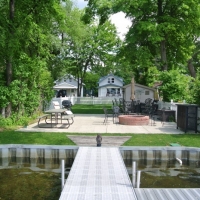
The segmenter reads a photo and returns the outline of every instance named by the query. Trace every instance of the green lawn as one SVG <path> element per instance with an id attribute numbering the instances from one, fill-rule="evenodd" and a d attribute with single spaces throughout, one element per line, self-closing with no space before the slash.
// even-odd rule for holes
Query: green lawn
<path id="1" fill-rule="evenodd" d="M 26 132 L 6 131 L 2 131 L 4 132 L 0 132 L 0 144 L 31 144 L 52 145 L 76 145 L 65 135 L 88 135 L 93 136 L 97 134 L 93 134 L 71 133 L 42 133 Z M 200 147 L 200 135 L 196 134 L 189 134 L 177 135 L 171 134 L 173 135 L 167 134 L 112 134 L 112 136 L 131 136 L 131 139 L 124 143 L 124 146 L 170 146 L 170 143 L 177 143 L 181 145 L 181 146 L 194 147 Z M 108 134 L 102 134 L 103 138 L 104 137 L 108 136 Z"/>
<path id="2" fill-rule="evenodd" d="M 104 114 L 103 109 L 103 107 L 110 109 L 112 108 L 112 104 L 106 104 L 90 105 L 83 105 L 75 104 L 77 105 L 73 105 L 71 109 L 74 114 Z"/>
<path id="3" fill-rule="evenodd" d="M 4 132 L 0 132 L 0 144 L 32 144 L 51 145 L 75 145 L 68 137 L 67 139 L 66 133 L 44 133 L 36 132 L 38 133 L 31 132 L 27 132 L 9 131 L 2 131 Z"/>
<path id="4" fill-rule="evenodd" d="M 170 143 L 177 143 L 182 146 L 193 147 L 200 147 L 200 135 L 198 134 L 157 134 L 134 134 L 131 139 L 124 143 L 124 146 L 170 146 Z"/>

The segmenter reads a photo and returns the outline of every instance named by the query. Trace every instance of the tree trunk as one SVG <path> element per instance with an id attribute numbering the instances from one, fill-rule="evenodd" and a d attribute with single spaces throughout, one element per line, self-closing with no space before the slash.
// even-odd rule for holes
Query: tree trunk
<path id="1" fill-rule="evenodd" d="M 167 61 L 166 45 L 166 39 L 164 38 L 160 43 L 160 47 L 161 61 L 162 69 L 163 71 L 168 70 Z M 158 24 L 164 23 L 163 22 L 163 18 L 162 20 L 163 12 L 163 2 L 164 4 L 163 0 L 157 0 L 157 8 L 158 6 L 157 12 Z"/>
<path id="2" fill-rule="evenodd" d="M 168 69 L 167 62 L 166 49 L 165 40 L 161 41 L 160 45 L 161 53 L 161 57 L 162 69 L 163 71 L 167 71 Z"/>
<path id="3" fill-rule="evenodd" d="M 9 3 L 9 30 L 7 31 L 9 31 L 8 35 L 9 33 L 8 40 L 8 47 L 7 51 L 11 54 L 8 55 L 8 59 L 6 61 L 6 83 L 8 87 L 11 84 L 12 80 L 12 51 L 9 50 L 10 46 L 11 46 L 10 44 L 10 40 L 13 36 L 14 34 L 13 29 L 14 13 L 14 6 L 15 0 L 10 0 Z M 12 110 L 12 106 L 11 101 L 7 106 L 5 110 L 5 116 L 8 117 L 11 115 Z"/>
<path id="4" fill-rule="evenodd" d="M 80 81 L 80 77 L 78 75 L 78 79 L 77 82 L 78 80 L 78 85 L 77 96 L 80 97 L 81 95 Z"/>
<path id="5" fill-rule="evenodd" d="M 189 59 L 187 63 L 188 64 L 187 67 L 188 65 L 188 69 L 190 73 L 190 75 L 194 78 L 196 78 L 196 72 L 192 62 L 193 61 L 192 57 L 191 59 Z"/>
<path id="6" fill-rule="evenodd" d="M 11 60 L 12 60 L 10 56 L 9 59 L 6 64 L 6 82 L 7 86 L 9 86 L 12 80 L 12 65 Z M 12 109 L 12 105 L 10 101 L 9 103 L 5 109 L 5 117 L 9 117 L 11 115 Z"/>

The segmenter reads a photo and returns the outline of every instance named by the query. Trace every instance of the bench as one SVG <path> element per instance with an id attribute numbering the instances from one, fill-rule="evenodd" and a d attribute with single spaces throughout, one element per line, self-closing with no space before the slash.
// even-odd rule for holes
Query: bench
<path id="1" fill-rule="evenodd" d="M 66 119 L 68 121 L 69 125 L 72 125 L 74 121 L 73 119 L 74 115 L 75 114 L 62 114 L 61 117 L 61 122 L 62 120 L 62 119 Z M 71 118 L 72 122 L 70 123 L 69 121 Z"/>
<path id="2" fill-rule="evenodd" d="M 45 119 L 45 123 L 48 124 L 47 121 L 48 116 L 50 116 L 50 114 L 45 114 L 41 116 L 40 116 L 36 119 L 38 119 L 38 127 L 42 128 L 44 128 L 40 126 L 40 123 L 41 119 Z"/>

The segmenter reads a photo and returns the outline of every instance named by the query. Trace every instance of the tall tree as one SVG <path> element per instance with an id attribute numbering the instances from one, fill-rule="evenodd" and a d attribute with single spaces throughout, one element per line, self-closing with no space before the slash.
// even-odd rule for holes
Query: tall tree
<path id="1" fill-rule="evenodd" d="M 6 38 L 7 48 L 7 53 L 5 58 L 6 64 L 6 83 L 7 87 L 9 87 L 12 81 L 13 70 L 12 68 L 13 52 L 12 48 L 11 48 L 14 35 L 14 23 L 15 5 L 15 0 L 9 0 L 8 20 L 8 29 L 7 33 L 8 33 Z M 6 108 L 6 116 L 10 116 L 12 108 L 12 106 L 11 102 L 9 102 Z"/>
<path id="2" fill-rule="evenodd" d="M 47 1 L 43 0 L 37 1 L 26 0 L 24 1 L 20 0 L 16 1 L 12 0 L 2 0 L 0 10 L 0 30 L 2 30 L 2 34 L 0 36 L 0 48 L 3 50 L 0 53 L 0 77 L 4 78 L 0 82 L 0 99 L 4 100 L 0 102 L 0 108 L 7 106 L 6 113 L 6 117 L 9 117 L 13 111 L 19 116 L 27 114 L 30 115 L 35 111 L 36 111 L 41 101 L 50 95 L 50 91 L 53 81 L 47 67 L 52 54 L 53 44 L 54 38 L 58 37 L 54 31 L 54 28 L 62 29 L 63 22 L 66 18 L 63 9 L 62 2 L 69 2 L 67 1 L 53 0 Z"/>
<path id="3" fill-rule="evenodd" d="M 77 95 L 80 96 L 82 87 L 87 71 L 89 70 L 98 71 L 105 71 L 100 69 L 111 69 L 112 64 L 113 64 L 117 49 L 119 48 L 120 41 L 117 35 L 116 29 L 114 25 L 113 25 L 108 21 L 101 25 L 99 24 L 98 20 L 93 21 L 89 24 L 85 24 L 81 19 L 82 15 L 82 12 L 78 10 L 73 10 L 73 16 L 76 16 L 76 24 L 73 26 L 71 31 L 75 30 L 77 32 L 74 34 L 70 34 L 67 31 L 64 35 L 63 40 L 66 45 L 63 50 L 62 58 L 68 62 L 68 64 L 66 67 L 68 72 L 73 74 L 77 78 L 78 82 L 78 91 Z"/>
<path id="4" fill-rule="evenodd" d="M 86 22 L 96 15 L 100 15 L 102 23 L 111 14 L 121 11 L 125 12 L 127 16 L 132 20 L 132 24 L 126 38 L 127 50 L 129 53 L 131 48 L 134 53 L 139 49 L 143 49 L 146 53 L 150 54 L 149 59 L 152 63 L 152 59 L 156 59 L 156 65 L 162 70 L 167 70 L 181 65 L 185 66 L 189 57 L 191 57 L 194 46 L 194 37 L 199 37 L 199 29 L 200 7 L 199 0 L 192 0 L 194 1 L 186 0 L 177 1 L 165 0 L 151 0 L 136 1 L 128 0 L 125 4 L 123 0 L 102 1 L 90 0 L 89 1 L 84 18 Z"/>
<path id="5" fill-rule="evenodd" d="M 200 59 L 200 40 L 199 42 L 198 38 L 196 38 L 196 43 L 195 41 L 196 47 L 193 52 L 193 53 L 189 59 L 188 60 L 187 64 L 188 70 L 190 74 L 193 78 L 196 78 L 196 73 L 199 68 L 200 70 L 200 61 L 199 63 Z"/>

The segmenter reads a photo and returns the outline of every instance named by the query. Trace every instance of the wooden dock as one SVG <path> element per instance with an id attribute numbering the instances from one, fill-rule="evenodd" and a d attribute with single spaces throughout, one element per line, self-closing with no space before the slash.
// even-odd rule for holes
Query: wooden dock
<path id="1" fill-rule="evenodd" d="M 137 189 L 133 188 L 127 171 L 121 155 L 119 149 L 114 147 L 79 147 L 79 149 L 70 172 L 67 180 L 64 187 L 59 200 L 200 200 L 200 188 L 195 189 L 189 188 L 191 189 L 168 188 L 170 189 L 141 188 Z"/>

